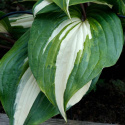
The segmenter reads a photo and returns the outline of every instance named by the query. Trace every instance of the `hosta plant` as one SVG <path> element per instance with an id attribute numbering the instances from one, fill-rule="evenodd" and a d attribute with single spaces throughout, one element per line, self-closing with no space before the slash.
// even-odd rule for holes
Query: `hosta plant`
<path id="1" fill-rule="evenodd" d="M 0 25 L 4 30 L 3 32 L 11 32 L 16 34 L 14 29 L 18 27 L 19 30 L 26 28 L 25 33 L 16 42 L 10 50 L 0 61 L 0 100 L 10 120 L 10 125 L 37 125 L 60 113 L 67 122 L 66 111 L 68 109 L 80 101 L 82 97 L 93 89 L 101 73 L 103 68 L 112 66 L 116 63 L 120 56 L 123 46 L 123 33 L 122 24 L 117 14 L 125 15 L 125 5 L 124 1 L 108 0 L 38 0 L 33 8 L 33 17 L 29 16 L 22 16 L 10 18 L 10 25 L 7 18 L 1 20 Z M 12 31 L 9 31 L 10 27 Z"/>

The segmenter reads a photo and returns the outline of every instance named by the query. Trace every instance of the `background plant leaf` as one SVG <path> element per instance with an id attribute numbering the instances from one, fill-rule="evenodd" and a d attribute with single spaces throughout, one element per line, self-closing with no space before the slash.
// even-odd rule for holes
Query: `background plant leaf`
<path id="1" fill-rule="evenodd" d="M 52 11 L 55 12 L 61 11 L 61 9 L 51 0 L 38 0 L 34 6 L 33 9 L 33 13 L 35 17 L 37 14 L 45 13 L 52 12 Z"/>
<path id="2" fill-rule="evenodd" d="M 23 125 L 21 124 L 28 125 L 39 124 L 50 118 L 58 113 L 57 109 L 50 103 L 42 92 L 41 93 L 39 89 L 36 85 L 38 84 L 34 83 L 34 88 L 32 85 L 33 83 L 31 83 L 35 80 L 34 77 L 29 74 L 33 74 L 31 72 L 27 73 L 28 68 L 27 55 L 27 48 L 29 37 L 29 31 L 27 31 L 16 43 L 10 51 L 4 56 L 0 62 L 0 99 L 3 106 L 10 120 L 10 125 L 15 125 L 18 120 L 18 125 Z M 38 91 L 38 95 L 33 104 L 31 106 L 31 101 L 34 97 L 36 91 L 37 93 Z M 34 79 L 33 81 L 29 82 L 30 86 L 29 85 L 27 90 L 25 87 L 29 84 L 27 84 L 27 80 L 30 80 L 31 78 Z M 21 104 L 21 98 L 26 101 L 23 101 Z M 28 93 L 24 93 L 27 91 L 31 95 L 27 95 Z M 25 109 L 26 106 L 30 108 Z M 23 112 L 21 114 L 21 111 L 25 111 Z M 23 95 L 23 93 L 24 94 L 24 98 Z M 35 90 L 33 91 L 30 90 Z M 32 93 L 32 92 L 33 92 L 33 96 Z M 37 87 L 37 91 L 36 90 Z"/>
<path id="3" fill-rule="evenodd" d="M 33 15 L 25 14 L 15 14 L 17 15 L 10 16 L 9 19 L 12 29 L 12 32 L 11 32 L 13 36 L 15 39 L 19 39 L 32 25 L 33 19 L 34 21 Z"/>
<path id="4" fill-rule="evenodd" d="M 4 18 L 1 20 L 0 21 L 0 32 L 5 33 L 12 31 L 11 30 L 11 26 L 8 18 L 6 18 L 8 17 Z M 0 17 L 4 16 L 6 14 L 4 12 L 0 11 Z"/>
<path id="5" fill-rule="evenodd" d="M 102 4 L 108 5 L 112 7 L 113 5 L 113 9 L 114 9 L 116 13 L 119 13 L 124 15 L 125 13 L 125 4 L 124 0 L 53 0 L 63 11 L 67 13 L 67 15 L 70 15 L 69 9 L 68 11 L 69 6 L 73 5 L 77 5 L 78 4 L 92 2 Z"/>

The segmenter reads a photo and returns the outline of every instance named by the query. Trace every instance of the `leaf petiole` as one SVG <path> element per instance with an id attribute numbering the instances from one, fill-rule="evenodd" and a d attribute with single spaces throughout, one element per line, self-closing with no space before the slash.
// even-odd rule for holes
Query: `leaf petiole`
<path id="1" fill-rule="evenodd" d="M 84 4 L 80 4 L 80 5 L 82 9 L 82 21 L 85 21 L 86 19 L 86 15 L 85 8 Z"/>

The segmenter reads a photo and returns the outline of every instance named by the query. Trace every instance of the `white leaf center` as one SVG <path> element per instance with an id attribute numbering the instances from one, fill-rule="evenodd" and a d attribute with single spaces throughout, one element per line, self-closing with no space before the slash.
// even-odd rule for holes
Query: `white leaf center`
<path id="1" fill-rule="evenodd" d="M 66 120 L 66 118 L 64 110 L 64 94 L 66 87 L 69 76 L 73 69 L 74 65 L 77 55 L 77 54 L 80 50 L 83 51 L 84 47 L 85 46 L 83 46 L 87 36 L 88 34 L 90 40 L 92 37 L 91 33 L 90 28 L 89 22 L 87 20 L 84 22 L 82 22 L 77 25 L 71 29 L 69 33 L 67 35 L 63 40 L 61 44 L 59 52 L 57 56 L 56 65 L 55 83 L 55 89 L 56 101 L 59 109 L 61 113 L 65 120 Z M 66 28 L 62 34 L 66 34 L 67 30 Z M 60 36 L 60 40 L 62 37 L 63 36 Z M 67 27 L 68 28 L 70 25 Z"/>

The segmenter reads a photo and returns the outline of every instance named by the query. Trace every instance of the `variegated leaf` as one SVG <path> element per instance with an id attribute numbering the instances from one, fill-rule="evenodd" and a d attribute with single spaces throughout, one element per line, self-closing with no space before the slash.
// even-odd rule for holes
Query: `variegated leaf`
<path id="1" fill-rule="evenodd" d="M 26 14 L 20 15 L 22 16 L 19 15 L 15 17 L 10 17 L 9 20 L 11 24 L 11 26 L 16 27 L 14 26 L 19 26 L 24 28 L 28 28 L 32 26 L 33 19 L 34 21 L 33 15 Z"/>
<path id="2" fill-rule="evenodd" d="M 11 31 L 11 26 L 9 21 L 7 17 L 5 19 L 4 17 L 1 21 L 0 19 L 0 33 L 6 33 Z M 0 11 L 0 17 L 4 16 L 6 14 L 4 12 Z"/>
<path id="3" fill-rule="evenodd" d="M 21 14 L 17 14 L 11 17 L 9 17 L 9 19 L 12 29 L 12 34 L 16 40 L 17 39 L 20 38 L 32 25 L 33 19 L 34 21 L 33 15 L 25 14 L 23 14 L 19 15 Z"/>
<path id="4" fill-rule="evenodd" d="M 52 12 L 56 11 L 60 11 L 60 9 L 54 2 L 53 4 L 53 0 L 38 0 L 36 4 L 35 4 L 33 8 L 33 13 L 35 17 L 37 14 L 44 13 L 51 12 L 54 11 Z"/>
<path id="5" fill-rule="evenodd" d="M 62 116 L 66 119 L 65 111 L 67 107 L 78 102 L 82 97 L 77 95 L 85 94 L 88 90 L 91 84 L 91 80 L 97 76 L 101 72 L 104 67 L 108 67 L 114 65 L 118 59 L 122 50 L 123 44 L 123 33 L 120 20 L 114 13 L 112 13 L 108 7 L 102 6 L 98 8 L 98 6 L 93 6 L 88 8 L 87 19 L 82 23 L 81 17 L 81 13 L 72 11 L 71 15 L 72 21 L 62 12 L 58 13 L 51 13 L 44 15 L 38 15 L 35 20 L 31 29 L 31 35 L 29 43 L 29 63 L 32 71 L 35 77 L 40 88 L 45 94 L 52 103 L 57 106 Z"/>
<path id="6" fill-rule="evenodd" d="M 70 0 L 52 0 L 63 10 L 64 10 L 69 17 L 70 18 L 71 18 L 70 15 L 69 10 L 69 6 Z"/>
<path id="7" fill-rule="evenodd" d="M 54 11 L 57 7 L 52 3 L 56 3 L 56 5 L 60 7 L 65 13 L 66 11 L 66 13 L 70 18 L 69 6 L 76 5 L 78 4 L 92 2 L 92 3 L 103 4 L 109 6 L 110 8 L 114 7 L 112 8 L 117 12 L 115 13 L 125 14 L 125 4 L 124 0 L 39 0 L 35 6 L 34 7 L 34 15 L 42 13 Z M 52 6 L 49 6 L 50 5 Z"/>
<path id="8" fill-rule="evenodd" d="M 10 121 L 10 125 L 36 125 L 41 123 L 55 115 L 58 114 L 58 110 L 48 101 L 46 97 L 40 90 L 32 73 L 28 65 L 27 50 L 27 45 L 29 38 L 29 31 L 21 37 L 16 43 L 12 49 L 4 56 L 0 62 L 0 98 L 3 106 L 8 116 Z"/>
<path id="9" fill-rule="evenodd" d="M 109 7 L 114 9 L 116 12 L 116 13 L 125 14 L 125 4 L 124 0 L 76 0 L 78 1 L 74 0 L 70 0 L 69 5 L 69 6 L 78 4 L 82 3 L 91 2 L 99 4 L 103 4 L 109 6 Z M 60 2 L 61 4 L 61 1 Z"/>

